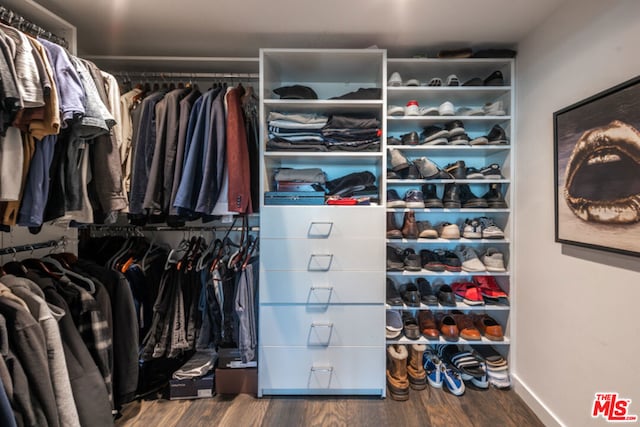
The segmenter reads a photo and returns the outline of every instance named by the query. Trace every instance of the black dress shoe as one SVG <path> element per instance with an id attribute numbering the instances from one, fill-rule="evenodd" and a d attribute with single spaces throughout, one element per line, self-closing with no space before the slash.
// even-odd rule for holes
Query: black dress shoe
<path id="1" fill-rule="evenodd" d="M 418 278 L 417 281 L 418 290 L 419 290 L 422 303 L 431 306 L 438 306 L 438 301 L 437 297 L 434 293 L 429 281 L 423 278 Z"/>
<path id="2" fill-rule="evenodd" d="M 445 184 L 445 189 L 443 197 L 443 204 L 444 208 L 451 209 L 457 209 L 461 208 L 460 188 L 458 184 L 450 184 Z"/>
<path id="3" fill-rule="evenodd" d="M 403 332 L 405 336 L 409 339 L 415 340 L 419 339 L 421 335 L 417 320 L 411 313 L 407 311 L 403 311 L 402 315 L 403 325 Z"/>
<path id="4" fill-rule="evenodd" d="M 403 287 L 403 292 L 401 293 L 402 299 L 405 304 L 410 307 L 419 307 L 421 299 L 420 293 L 417 287 L 414 283 L 410 282 Z"/>
<path id="5" fill-rule="evenodd" d="M 445 284 L 441 286 L 438 290 L 438 301 L 442 306 L 455 307 L 457 306 L 454 293 L 450 286 Z"/>

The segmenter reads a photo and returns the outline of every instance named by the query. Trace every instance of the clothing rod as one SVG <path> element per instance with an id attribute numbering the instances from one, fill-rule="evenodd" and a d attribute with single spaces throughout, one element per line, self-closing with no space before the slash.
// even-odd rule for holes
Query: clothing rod
<path id="1" fill-rule="evenodd" d="M 67 40 L 52 33 L 35 24 L 27 19 L 7 8 L 0 5 L 0 21 L 23 32 L 35 37 L 40 37 L 67 48 L 69 47 Z"/>
<path id="2" fill-rule="evenodd" d="M 9 247 L 0 249 L 0 255 L 5 255 L 34 250 L 53 247 L 62 246 L 66 244 L 66 239 L 65 238 L 57 240 L 51 240 L 43 242 L 22 245 Z"/>
<path id="3" fill-rule="evenodd" d="M 161 79 L 182 78 L 214 79 L 221 78 L 250 79 L 259 79 L 259 73 L 199 73 L 177 72 L 126 72 L 118 71 L 110 73 L 116 77 L 126 77 L 150 78 Z"/>
<path id="4" fill-rule="evenodd" d="M 89 225 L 80 229 L 82 230 L 112 232 L 116 233 L 119 232 L 144 231 L 168 231 L 187 232 L 210 231 L 242 231 L 244 227 L 238 226 L 196 226 L 175 227 L 165 226 L 146 226 L 124 225 L 120 226 L 104 225 L 105 226 L 97 225 Z M 260 231 L 260 226 L 249 227 L 249 231 Z"/>

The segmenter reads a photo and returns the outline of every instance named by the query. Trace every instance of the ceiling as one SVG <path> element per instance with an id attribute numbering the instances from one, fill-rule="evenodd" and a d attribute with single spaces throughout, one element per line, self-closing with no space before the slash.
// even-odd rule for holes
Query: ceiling
<path id="1" fill-rule="evenodd" d="M 564 0 L 256 0 L 178 0 L 35 0 L 76 26 L 78 31 L 78 53 L 82 55 L 107 55 L 257 57 L 259 48 L 362 48 L 374 45 L 388 49 L 389 56 L 435 55 L 440 49 L 460 48 L 513 47 L 526 35 L 545 20 Z"/>

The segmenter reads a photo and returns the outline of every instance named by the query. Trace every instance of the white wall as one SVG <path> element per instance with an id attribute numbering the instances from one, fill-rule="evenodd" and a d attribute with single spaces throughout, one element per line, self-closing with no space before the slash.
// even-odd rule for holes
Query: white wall
<path id="1" fill-rule="evenodd" d="M 534 398 L 556 418 L 540 415 L 547 424 L 561 423 L 570 426 L 603 425 L 604 420 L 591 420 L 591 408 L 595 392 L 618 392 L 623 397 L 632 398 L 631 413 L 640 415 L 640 259 L 554 243 L 553 112 L 640 74 L 640 1 L 571 0 L 565 4 L 520 43 L 516 69 L 517 73 L 516 228 L 515 312 L 512 319 L 516 341 L 511 358 L 518 385 L 516 389 L 535 408 L 541 411 Z"/>

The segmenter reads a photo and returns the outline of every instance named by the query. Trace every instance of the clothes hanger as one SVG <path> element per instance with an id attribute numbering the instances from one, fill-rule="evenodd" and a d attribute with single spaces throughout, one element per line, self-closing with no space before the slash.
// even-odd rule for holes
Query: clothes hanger
<path id="1" fill-rule="evenodd" d="M 12 261 L 8 262 L 9 263 L 4 264 L 3 268 L 6 273 L 11 274 L 18 277 L 25 277 L 29 270 L 21 263 L 17 261 L 16 255 L 17 253 L 14 247 L 13 252 L 13 256 Z"/>
<path id="2" fill-rule="evenodd" d="M 182 254 L 181 253 L 187 250 L 189 242 L 183 239 L 178 246 L 179 247 L 171 250 L 168 255 L 165 264 L 165 270 L 169 270 L 172 265 L 177 265 L 182 258 Z"/>
<path id="3" fill-rule="evenodd" d="M 63 277 L 65 275 L 79 280 L 82 284 L 86 285 L 86 289 L 92 294 L 94 294 L 96 290 L 95 285 L 90 279 L 70 270 L 64 268 L 60 262 L 50 256 L 48 256 L 41 259 L 43 263 L 50 265 L 56 268 L 58 272 L 62 273 Z"/>

